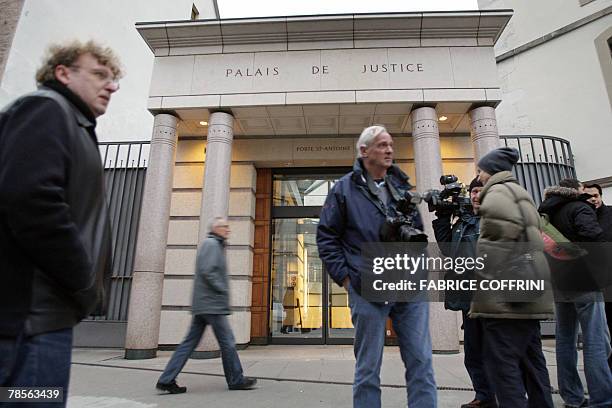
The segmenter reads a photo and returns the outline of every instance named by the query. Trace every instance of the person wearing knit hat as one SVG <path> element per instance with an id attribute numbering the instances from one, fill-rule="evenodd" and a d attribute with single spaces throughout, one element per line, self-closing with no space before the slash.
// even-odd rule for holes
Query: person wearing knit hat
<path id="1" fill-rule="evenodd" d="M 479 160 L 477 165 L 479 169 L 479 177 L 484 186 L 488 180 L 492 175 L 505 171 L 511 171 L 513 165 L 517 163 L 520 157 L 520 155 L 517 149 L 509 147 L 501 147 L 490 152 L 485 155 Z"/>
<path id="2" fill-rule="evenodd" d="M 482 182 L 477 175 L 470 183 L 468 189 L 469 192 L 471 192 L 474 188 L 479 187 L 484 187 L 483 183 Z"/>
<path id="3" fill-rule="evenodd" d="M 518 162 L 520 156 L 517 149 L 509 147 L 501 147 L 488 153 L 479 160 L 478 167 L 483 170 L 492 175 L 502 171 L 510 171 L 513 165 Z"/>
<path id="4" fill-rule="evenodd" d="M 482 328 L 483 361 L 488 380 L 501 407 L 519 407 L 536 406 L 540 408 L 553 408 L 550 380 L 545 358 L 542 351 L 540 321 L 554 317 L 552 299 L 547 296 L 538 296 L 527 302 L 503 302 L 495 292 L 475 291 L 469 311 L 469 318 L 480 320 Z M 541 279 L 550 281 L 550 271 L 543 250 L 543 244 L 540 231 L 540 218 L 532 197 L 519 183 L 511 171 L 520 156 L 516 149 L 505 147 L 491 151 L 478 161 L 479 180 L 485 185 L 479 195 L 480 234 L 477 243 L 477 255 L 487 257 L 487 264 L 493 266 L 474 271 L 477 279 L 502 279 L 508 274 L 503 266 L 522 258 L 525 254 L 514 252 L 501 245 L 515 242 L 530 248 L 529 255 L 531 268 L 526 268 L 514 273 L 513 279 Z"/>

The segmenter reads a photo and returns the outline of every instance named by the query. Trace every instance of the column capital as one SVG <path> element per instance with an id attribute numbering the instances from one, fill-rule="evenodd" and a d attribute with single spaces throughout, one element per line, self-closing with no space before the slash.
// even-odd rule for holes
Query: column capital
<path id="1" fill-rule="evenodd" d="M 496 113 L 495 108 L 487 106 L 482 106 L 469 111 L 471 136 L 471 140 L 473 144 L 475 160 L 477 162 L 483 155 L 496 148 L 499 147 L 500 143 L 496 117 Z"/>
<path id="2" fill-rule="evenodd" d="M 428 107 L 421 107 L 413 110 L 411 114 L 412 126 L 412 134 L 413 140 L 417 140 L 429 138 L 439 139 L 439 131 L 437 113 L 434 108 Z"/>
<path id="3" fill-rule="evenodd" d="M 230 113 L 224 112 L 218 111 L 220 112 L 214 112 L 210 114 L 209 119 L 209 126 L 220 125 L 224 125 L 233 128 L 233 123 L 234 117 Z"/>

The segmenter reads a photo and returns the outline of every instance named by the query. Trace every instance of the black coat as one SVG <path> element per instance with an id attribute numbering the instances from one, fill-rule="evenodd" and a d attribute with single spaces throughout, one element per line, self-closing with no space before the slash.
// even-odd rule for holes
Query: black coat
<path id="1" fill-rule="evenodd" d="M 602 230 L 603 235 L 602 237 L 604 241 L 608 242 L 612 242 L 612 206 L 608 206 L 603 203 L 596 211 L 598 221 Z"/>
<path id="2" fill-rule="evenodd" d="M 555 288 L 564 292 L 581 292 L 598 290 L 597 275 L 601 272 L 595 260 L 600 258 L 593 251 L 598 250 L 593 245 L 588 243 L 603 241 L 603 233 L 593 207 L 583 199 L 577 190 L 570 188 L 554 186 L 545 190 L 545 200 L 540 204 L 539 212 L 547 214 L 552 225 L 568 239 L 586 249 L 591 255 L 568 261 L 561 261 L 548 257 L 549 264 L 551 268 L 551 276 Z"/>
<path id="3" fill-rule="evenodd" d="M 0 288 L 0 336 L 32 335 L 72 327 L 93 312 L 104 313 L 95 308 L 100 305 L 109 282 L 111 241 L 107 207 L 105 201 L 103 173 L 95 132 L 95 118 L 82 101 L 65 87 L 55 83 L 49 85 L 58 91 L 44 87 L 38 91 L 20 98 L 5 109 L 0 118 L 0 269 L 2 273 L 2 284 Z"/>
<path id="4" fill-rule="evenodd" d="M 568 239 L 573 242 L 595 242 L 603 240 L 602 229 L 598 223 L 596 214 L 594 209 L 590 204 L 583 200 L 577 190 L 564 187 L 552 187 L 545 190 L 545 198 L 539 208 L 539 213 L 544 213 L 549 215 L 551 223 Z"/>
<path id="5" fill-rule="evenodd" d="M 480 217 L 471 213 L 463 213 L 455 223 L 451 225 L 451 215 L 439 215 L 432 223 L 435 236 L 441 251 L 445 256 L 454 257 L 467 257 L 476 258 L 477 254 L 477 243 L 480 231 Z M 466 291 L 446 291 L 444 300 L 445 308 L 451 310 L 458 311 L 460 310 L 469 311 L 472 294 Z M 453 271 L 447 271 L 445 274 L 445 280 L 464 280 L 474 279 L 474 275 L 472 270 L 467 270 L 459 275 Z"/>

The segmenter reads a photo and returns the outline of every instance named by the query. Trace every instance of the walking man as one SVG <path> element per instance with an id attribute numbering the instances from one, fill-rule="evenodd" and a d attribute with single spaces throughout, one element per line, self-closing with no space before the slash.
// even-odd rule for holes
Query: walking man
<path id="1" fill-rule="evenodd" d="M 225 218 L 217 217 L 212 221 L 209 234 L 199 248 L 196 261 L 196 269 L 192 301 L 192 322 L 188 334 L 176 350 L 169 361 L 156 386 L 160 390 L 175 394 L 186 392 L 186 387 L 177 385 L 176 378 L 199 343 L 207 325 L 211 325 L 220 347 L 224 372 L 228 386 L 230 390 L 248 390 L 253 388 L 258 380 L 243 376 L 243 370 L 236 349 L 235 340 L 227 318 L 230 313 L 229 298 L 229 284 L 226 265 L 225 244 L 230 232 L 228 223 Z"/>
<path id="2" fill-rule="evenodd" d="M 387 216 L 397 215 L 397 200 L 413 187 L 408 183 L 408 178 L 393 162 L 393 139 L 383 126 L 372 126 L 363 130 L 357 144 L 358 156 L 351 172 L 341 178 L 328 194 L 321 213 L 317 234 L 317 243 L 320 256 L 332 279 L 347 290 L 355 334 L 354 353 L 356 358 L 355 375 L 353 387 L 353 408 L 381 408 L 380 374 L 385 336 L 385 326 L 388 316 L 392 319 L 394 329 L 398 336 L 401 355 L 405 368 L 408 404 L 412 408 L 431 408 L 437 406 L 436 388 L 432 365 L 431 339 L 429 329 L 429 305 L 424 302 L 396 303 L 371 303 L 361 296 L 361 279 L 359 267 L 361 260 L 360 248 L 363 243 L 380 241 L 380 230 Z M 422 220 L 417 216 L 413 221 L 414 228 L 422 229 Z"/>
<path id="3" fill-rule="evenodd" d="M 0 386 L 61 387 L 66 404 L 70 372 L 73 327 L 81 320 L 91 314 L 104 314 L 103 297 L 110 278 L 110 259 L 111 243 L 102 167 L 95 130 L 96 118 L 105 113 L 111 97 L 119 88 L 118 80 L 121 75 L 118 59 L 111 50 L 91 41 L 84 44 L 77 41 L 67 44 L 52 46 L 36 75 L 39 90 L 22 96 L 0 113 L 0 269 L 3 281 L 0 287 Z"/>

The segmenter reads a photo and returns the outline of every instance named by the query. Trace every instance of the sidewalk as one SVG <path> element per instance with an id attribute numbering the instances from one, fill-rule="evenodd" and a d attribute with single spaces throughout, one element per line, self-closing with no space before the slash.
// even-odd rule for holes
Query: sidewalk
<path id="1" fill-rule="evenodd" d="M 159 395 L 154 388 L 155 383 L 172 352 L 159 352 L 157 358 L 148 360 L 123 360 L 123 350 L 74 349 L 69 402 L 69 408 L 86 407 L 207 407 L 216 408 L 227 407 L 270 408 L 351 407 L 351 388 L 354 364 L 352 346 L 275 346 L 253 346 L 239 352 L 246 375 L 259 378 L 257 390 L 229 392 L 226 386 L 220 359 L 198 360 L 189 360 L 178 380 L 181 385 L 187 386 L 187 393 L 180 395 Z M 434 363 L 440 408 L 457 408 L 474 397 L 471 384 L 463 366 L 463 353 L 450 355 L 434 355 Z M 383 400 L 383 407 L 402 407 L 407 403 L 403 377 L 403 366 L 397 347 L 386 347 L 381 376 Z M 544 349 L 553 388 L 557 390 L 554 342 L 546 341 Z M 559 395 L 554 394 L 555 405 L 562 406 Z"/>

